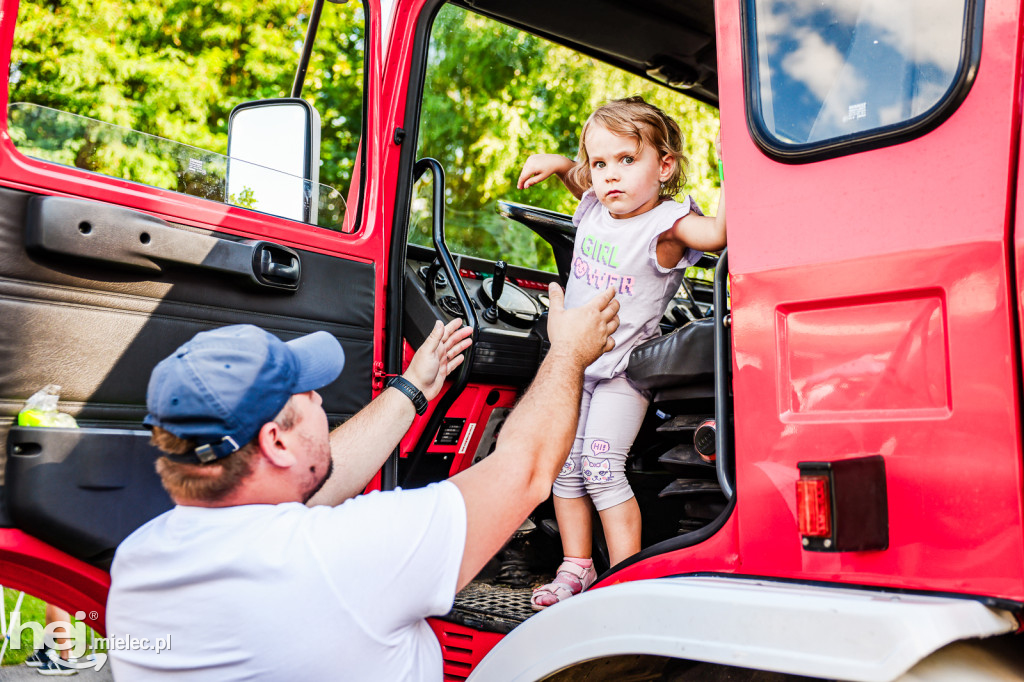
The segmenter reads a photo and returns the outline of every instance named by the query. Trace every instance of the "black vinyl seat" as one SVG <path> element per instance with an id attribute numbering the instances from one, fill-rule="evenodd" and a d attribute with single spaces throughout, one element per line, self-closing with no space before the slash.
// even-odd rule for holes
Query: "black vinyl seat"
<path id="1" fill-rule="evenodd" d="M 713 398 L 714 391 L 714 318 L 705 318 L 692 321 L 670 333 L 646 342 L 632 350 L 626 376 L 637 386 L 652 392 L 652 402 L 656 403 L 697 398 Z"/>

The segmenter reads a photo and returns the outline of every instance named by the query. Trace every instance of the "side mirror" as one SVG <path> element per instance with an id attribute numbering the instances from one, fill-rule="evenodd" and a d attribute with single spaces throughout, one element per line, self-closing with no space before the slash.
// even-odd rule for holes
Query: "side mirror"
<path id="1" fill-rule="evenodd" d="M 302 98 L 283 98 L 245 102 L 232 109 L 229 120 L 227 188 L 226 202 L 232 204 L 291 219 L 317 224 L 319 160 L 321 123 L 319 113 Z"/>

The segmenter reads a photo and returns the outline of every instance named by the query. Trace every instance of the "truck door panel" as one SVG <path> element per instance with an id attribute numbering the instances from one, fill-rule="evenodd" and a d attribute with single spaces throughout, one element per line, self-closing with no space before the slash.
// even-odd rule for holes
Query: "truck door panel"
<path id="1" fill-rule="evenodd" d="M 372 3 L 327 7 L 321 26 L 321 39 L 331 44 L 330 65 L 346 64 L 346 76 L 332 79 L 328 93 L 317 84 L 304 93 L 328 120 L 321 144 L 322 178 L 349 197 L 343 233 L 245 208 L 253 200 L 227 193 L 230 162 L 193 139 L 162 139 L 156 135 L 197 126 L 210 147 L 221 144 L 228 112 L 239 99 L 287 95 L 298 57 L 287 51 L 279 60 L 231 63 L 233 92 L 195 92 L 194 65 L 215 63 L 188 60 L 142 85 L 128 80 L 129 63 L 95 63 L 79 88 L 46 95 L 52 86 L 89 40 L 138 42 L 138 50 L 112 58 L 135 64 L 165 59 L 162 49 L 217 53 L 219 37 L 202 34 L 204 6 L 178 18 L 183 22 L 142 39 L 134 5 L 97 4 L 98 17 L 61 4 L 41 6 L 4 0 L 0 40 L 6 65 L 16 74 L 1 92 L 6 124 L 0 145 L 0 340 L 0 435 L 8 445 L 5 487 L 10 523 L 74 557 L 105 567 L 116 544 L 135 527 L 170 504 L 151 466 L 155 454 L 141 428 L 148 377 L 154 365 L 197 332 L 224 325 L 252 322 L 287 340 L 320 329 L 335 335 L 345 349 L 346 363 L 340 378 L 320 391 L 330 423 L 341 423 L 370 400 L 376 345 L 381 230 L 370 228 L 372 211 L 362 204 L 362 182 L 352 167 L 373 154 L 362 148 L 370 112 L 363 101 L 366 67 L 378 52 L 365 36 L 380 10 Z M 279 32 L 273 36 L 240 24 L 233 46 L 242 55 L 301 37 L 309 16 L 283 2 L 256 7 L 252 19 Z M 11 426 L 27 398 L 47 384 L 61 385 L 60 409 L 76 417 L 81 429 L 64 434 Z M 94 576 L 89 570 L 18 535 L 0 531 L 0 560 L 65 565 L 78 576 Z M 295 291 L 259 285 L 247 272 L 245 259 L 257 242 L 270 245 L 270 264 L 252 266 L 285 280 L 295 253 L 302 271 Z M 23 571 L 4 579 L 46 596 L 53 588 Z M 90 232 L 90 216 L 103 215 L 113 230 Z M 66 60 L 42 57 L 60 49 L 74 53 Z M 62 204 L 63 218 L 54 219 L 48 209 Z M 323 67 L 314 62 L 308 73 L 313 80 Z M 106 84 L 101 92 L 91 89 L 92 78 Z M 160 93 L 174 105 L 160 110 Z M 154 258 L 145 252 L 160 241 Z"/>
<path id="2" fill-rule="evenodd" d="M 773 160 L 750 133 L 751 88 L 744 94 L 740 26 L 735 22 L 752 3 L 723 2 L 720 53 L 724 151 L 731 188 L 729 236 L 732 282 L 738 519 L 744 573 L 999 595 L 1020 600 L 1023 561 L 1018 540 L 1022 523 L 1017 354 L 1019 349 L 1012 314 L 1009 226 L 1019 121 L 1019 53 L 1005 47 L 1020 45 L 1019 2 L 985 1 L 983 22 L 965 23 L 979 62 L 967 69 L 945 118 L 905 136 L 832 153 L 833 158 Z M 888 484 L 889 548 L 880 552 L 810 552 L 802 547 L 794 512 L 798 461 L 832 461 L 872 455 L 884 457 Z M 848 117 L 859 117 L 865 104 L 851 98 Z M 965 3 L 968 22 L 980 5 Z"/>
<path id="3" fill-rule="evenodd" d="M 138 428 L 145 413 L 145 392 L 152 366 L 197 332 L 225 324 L 255 323 L 287 339 L 324 328 L 338 338 L 346 352 L 346 366 L 340 378 L 321 391 L 329 418 L 335 424 L 350 416 L 369 400 L 373 351 L 374 265 L 300 249 L 303 279 L 296 293 L 257 287 L 243 277 L 186 265 L 166 264 L 158 273 L 145 273 L 109 262 L 38 251 L 29 254 L 24 245 L 25 223 L 31 193 L 0 188 L 0 237 L 7 246 L 0 254 L 0 400 L 3 437 L 27 397 L 50 382 L 61 386 L 61 408 L 76 417 L 83 428 Z M 45 533 L 50 523 L 68 518 L 67 495 L 93 509 L 106 507 L 112 523 L 139 505 L 149 513 L 153 507 L 141 503 L 154 496 L 165 498 L 154 475 L 138 487 L 84 485 L 53 497 L 63 486 L 59 480 L 81 476 L 75 471 L 97 446 L 84 434 L 78 453 L 40 457 L 40 466 L 46 465 L 47 475 L 26 475 L 26 463 L 19 458 L 17 478 L 12 483 L 31 486 L 30 490 L 9 491 L 11 501 L 32 501 L 30 508 L 17 504 L 10 507 L 15 523 L 44 530 L 34 533 L 84 559 L 105 554 L 89 553 L 99 548 L 68 534 L 66 543 L 56 531 Z M 97 431 L 93 439 L 110 439 L 109 434 Z"/>

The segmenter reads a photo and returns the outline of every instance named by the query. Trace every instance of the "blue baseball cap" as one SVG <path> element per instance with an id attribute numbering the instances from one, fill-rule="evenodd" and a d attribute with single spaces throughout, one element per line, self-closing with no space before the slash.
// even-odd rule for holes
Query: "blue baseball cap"
<path id="1" fill-rule="evenodd" d="M 292 395 L 321 388 L 338 378 L 344 364 L 344 353 L 338 340 L 328 332 L 320 331 L 286 342 L 253 325 L 234 325 L 199 333 L 156 366 L 152 373 L 148 387 L 146 425 L 160 427 L 180 438 L 195 441 L 197 446 L 194 452 L 171 458 L 176 460 L 206 463 L 233 453 L 253 439 L 264 424 L 274 419 Z"/>

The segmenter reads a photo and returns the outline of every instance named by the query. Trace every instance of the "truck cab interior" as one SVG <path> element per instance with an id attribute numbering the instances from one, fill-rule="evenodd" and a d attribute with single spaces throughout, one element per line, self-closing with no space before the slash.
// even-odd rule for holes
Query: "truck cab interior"
<path id="1" fill-rule="evenodd" d="M 702 131 L 687 149 L 696 186 L 683 191 L 702 193 L 698 203 L 713 214 L 721 181 L 707 131 L 716 127 L 717 84 L 713 3 L 643 3 L 627 6 L 611 3 L 516 4 L 472 2 L 431 5 L 423 13 L 412 70 L 424 72 L 423 82 L 411 84 L 403 158 L 415 182 L 412 194 L 396 207 L 396 231 L 409 233 L 408 244 L 392 244 L 392 259 L 405 267 L 391 273 L 393 287 L 402 289 L 401 324 L 406 348 L 416 348 L 436 322 L 461 317 L 477 329 L 468 362 L 422 432 L 408 436 L 386 474 L 405 488 L 444 479 L 487 456 L 518 393 L 530 382 L 547 349 L 545 330 L 548 282 L 567 283 L 573 248 L 572 197 L 552 178 L 538 191 L 515 189 L 519 169 L 530 153 L 555 152 L 575 158 L 579 131 L 591 110 L 608 100 L 640 93 L 666 109 L 688 131 Z M 626 563 L 702 540 L 717 528 L 728 514 L 731 470 L 727 452 L 720 460 L 717 451 L 730 447 L 729 430 L 715 427 L 730 422 L 728 299 L 725 259 L 707 253 L 688 273 L 661 320 L 662 335 L 633 350 L 628 372 L 629 380 L 652 395 L 648 412 L 628 459 L 627 475 L 642 512 L 644 551 Z M 458 599 L 451 619 L 506 631 L 533 613 L 529 605 L 530 589 L 549 580 L 563 555 L 551 502 L 539 507 L 496 559 Z M 480 105 L 500 92 L 506 102 L 532 98 L 529 111 L 512 107 L 524 119 L 493 121 Z M 505 142 L 506 163 L 489 164 L 493 141 L 504 126 L 527 128 L 529 133 Z M 610 568 L 600 525 L 594 534 L 595 560 L 602 573 Z M 501 54 L 500 64 L 474 58 L 480 52 Z M 533 65 L 539 54 L 550 64 L 545 71 Z M 572 120 L 548 112 L 573 110 Z M 716 371 L 716 326 L 718 333 L 720 371 Z M 721 377 L 721 399 L 716 402 L 716 376 Z"/>

